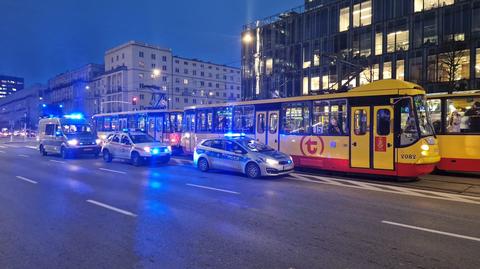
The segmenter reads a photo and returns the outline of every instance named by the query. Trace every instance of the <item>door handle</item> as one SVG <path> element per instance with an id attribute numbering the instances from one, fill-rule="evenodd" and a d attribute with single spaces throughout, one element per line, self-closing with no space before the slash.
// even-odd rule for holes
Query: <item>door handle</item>
<path id="1" fill-rule="evenodd" d="M 387 147 L 389 148 L 393 146 L 392 145 L 391 143 L 387 143 Z"/>
<path id="2" fill-rule="evenodd" d="M 351 144 L 355 147 L 357 146 L 357 143 L 355 142 Z"/>

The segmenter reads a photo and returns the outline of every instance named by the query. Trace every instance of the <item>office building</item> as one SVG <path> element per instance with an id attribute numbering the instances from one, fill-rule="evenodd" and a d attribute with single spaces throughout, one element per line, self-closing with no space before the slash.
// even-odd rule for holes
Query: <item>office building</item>
<path id="1" fill-rule="evenodd" d="M 440 0 L 305 0 L 304 5 L 245 26 L 242 35 L 242 93 L 244 99 L 258 99 L 323 94 L 364 84 L 376 80 L 392 78 L 416 82 L 423 86 L 430 92 L 438 92 L 479 88 L 480 76 L 480 1 Z"/>

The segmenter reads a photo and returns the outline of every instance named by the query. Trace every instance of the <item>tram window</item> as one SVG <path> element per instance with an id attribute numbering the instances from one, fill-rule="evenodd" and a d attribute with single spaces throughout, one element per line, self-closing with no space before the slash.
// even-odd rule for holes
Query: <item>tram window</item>
<path id="1" fill-rule="evenodd" d="M 155 131 L 155 118 L 153 117 L 149 117 L 148 124 L 148 133 L 153 134 Z"/>
<path id="2" fill-rule="evenodd" d="M 328 101 L 316 101 L 313 105 L 313 133 L 319 135 L 326 135 L 328 131 L 328 127 L 330 110 L 330 105 Z"/>
<path id="3" fill-rule="evenodd" d="M 139 116 L 138 121 L 138 129 L 144 130 L 145 128 L 145 117 L 143 116 Z"/>
<path id="4" fill-rule="evenodd" d="M 197 112 L 197 127 L 199 132 L 211 132 L 212 130 L 213 117 L 213 113 L 210 111 L 204 110 L 200 110 L 202 111 Z"/>
<path id="5" fill-rule="evenodd" d="M 163 133 L 164 127 L 164 117 L 162 116 L 158 116 L 160 117 L 156 117 L 156 131 L 159 133 Z"/>
<path id="6" fill-rule="evenodd" d="M 390 134 L 391 124 L 391 115 L 390 110 L 386 109 L 381 109 L 377 111 L 377 134 L 381 136 L 387 136 Z"/>
<path id="7" fill-rule="evenodd" d="M 131 129 L 135 129 L 138 128 L 137 123 L 136 117 L 135 115 L 132 115 L 128 116 L 128 124 L 127 128 Z"/>
<path id="8" fill-rule="evenodd" d="M 236 132 L 251 134 L 254 132 L 254 107 L 252 106 L 241 106 L 239 107 L 235 107 L 233 111 L 233 116 L 234 122 L 233 131 Z"/>
<path id="9" fill-rule="evenodd" d="M 190 113 L 185 115 L 185 131 L 194 132 L 195 130 L 195 115 Z"/>
<path id="10" fill-rule="evenodd" d="M 177 121 L 176 128 L 176 132 L 182 132 L 182 126 L 183 118 L 183 114 L 177 114 Z"/>
<path id="11" fill-rule="evenodd" d="M 355 135 L 365 135 L 367 132 L 367 121 L 368 117 L 366 111 L 362 109 L 357 109 L 356 111 L 355 109 L 354 120 L 354 131 Z"/>
<path id="12" fill-rule="evenodd" d="M 432 123 L 435 133 L 440 134 L 442 131 L 442 115 L 441 117 L 442 112 L 442 108 L 441 99 L 431 99 L 427 101 L 427 103 L 430 113 L 430 115 Z"/>
<path id="13" fill-rule="evenodd" d="M 419 139 L 419 135 L 417 125 L 416 118 L 414 113 L 412 109 L 410 100 L 405 99 L 400 102 L 400 127 L 401 131 L 400 138 L 400 145 L 403 146 L 411 145 L 411 144 Z"/>
<path id="14" fill-rule="evenodd" d="M 222 107 L 224 108 L 220 108 L 216 109 L 215 126 L 214 124 L 215 132 L 224 133 L 231 131 L 232 115 L 232 108 L 230 107 Z"/>
<path id="15" fill-rule="evenodd" d="M 305 134 L 309 133 L 310 129 L 310 114 L 309 107 L 308 103 L 304 102 L 299 102 L 297 103 L 288 103 L 284 105 L 283 110 L 284 119 L 283 122 L 283 132 L 286 134 Z"/>
<path id="16" fill-rule="evenodd" d="M 118 130 L 118 118 L 112 118 L 111 123 L 111 127 L 112 131 L 114 131 Z"/>
<path id="17" fill-rule="evenodd" d="M 348 133 L 347 110 L 346 101 L 344 100 L 341 100 L 337 101 L 331 101 L 330 104 L 330 120 L 328 130 L 329 135 L 334 135 L 338 136 L 340 135 L 344 135 Z"/>
<path id="18" fill-rule="evenodd" d="M 278 131 L 278 124 L 279 120 L 278 113 L 272 113 L 270 114 L 269 115 L 269 133 L 272 134 L 276 134 Z"/>
<path id="19" fill-rule="evenodd" d="M 96 127 L 97 131 L 103 131 L 103 118 L 96 118 L 95 120 L 96 124 Z"/>
<path id="20" fill-rule="evenodd" d="M 103 130 L 108 131 L 112 130 L 111 129 L 111 119 L 109 118 L 104 118 L 103 128 L 104 126 Z"/>
<path id="21" fill-rule="evenodd" d="M 264 134 L 265 132 L 265 114 L 263 113 L 261 113 L 257 115 L 257 133 L 260 134 Z"/>
<path id="22" fill-rule="evenodd" d="M 480 97 L 475 98 L 467 97 L 464 98 L 455 98 L 447 100 L 447 114 L 446 127 L 447 133 L 480 133 Z"/>

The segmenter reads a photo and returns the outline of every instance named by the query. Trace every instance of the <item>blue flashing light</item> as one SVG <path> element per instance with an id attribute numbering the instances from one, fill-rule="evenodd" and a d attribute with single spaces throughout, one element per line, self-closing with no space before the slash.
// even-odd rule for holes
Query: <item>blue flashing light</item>
<path id="1" fill-rule="evenodd" d="M 58 106 L 61 108 L 63 108 L 63 105 L 61 104 Z"/>
<path id="2" fill-rule="evenodd" d="M 48 106 L 46 104 L 42 104 L 42 107 L 45 108 Z"/>
<path id="3" fill-rule="evenodd" d="M 239 137 L 244 137 L 247 135 L 244 133 L 232 133 L 230 132 L 223 135 L 226 137 L 232 138 Z"/>
<path id="4" fill-rule="evenodd" d="M 157 148 L 155 148 L 151 150 L 151 154 L 154 155 L 156 155 L 160 153 L 160 150 Z"/>
<path id="5" fill-rule="evenodd" d="M 67 115 L 63 115 L 65 116 L 63 117 L 67 119 L 80 120 L 84 118 L 82 114 L 71 114 Z"/>
<path id="6" fill-rule="evenodd" d="M 128 128 L 124 128 L 123 130 L 122 128 L 122 132 L 129 132 L 129 129 Z"/>
<path id="7" fill-rule="evenodd" d="M 155 181 L 150 183 L 150 187 L 154 189 L 158 189 L 160 188 L 162 184 L 159 182 Z"/>

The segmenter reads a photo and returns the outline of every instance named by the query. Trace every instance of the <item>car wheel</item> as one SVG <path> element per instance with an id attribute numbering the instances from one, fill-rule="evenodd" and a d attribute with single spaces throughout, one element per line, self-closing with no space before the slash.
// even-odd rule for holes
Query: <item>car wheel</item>
<path id="1" fill-rule="evenodd" d="M 62 158 L 64 159 L 68 159 L 69 157 L 69 153 L 67 149 L 63 147 L 62 146 L 61 151 L 60 153 Z"/>
<path id="2" fill-rule="evenodd" d="M 48 154 L 43 145 L 42 146 L 41 144 L 39 149 L 42 156 L 47 156 Z"/>
<path id="3" fill-rule="evenodd" d="M 259 178 L 261 175 L 260 167 L 255 163 L 251 162 L 249 163 L 248 163 L 245 169 L 245 171 L 246 175 L 250 178 Z"/>
<path id="4" fill-rule="evenodd" d="M 104 150 L 103 153 L 103 158 L 105 162 L 110 163 L 112 160 L 113 159 L 112 156 L 108 150 Z"/>
<path id="5" fill-rule="evenodd" d="M 140 156 L 137 152 L 133 152 L 131 156 L 131 162 L 134 166 L 138 166 L 137 167 L 141 165 L 141 160 Z"/>
<path id="6" fill-rule="evenodd" d="M 207 160 L 208 159 L 203 158 L 200 158 L 198 161 L 197 166 L 199 170 L 203 172 L 207 172 L 209 169 L 209 164 Z"/>

